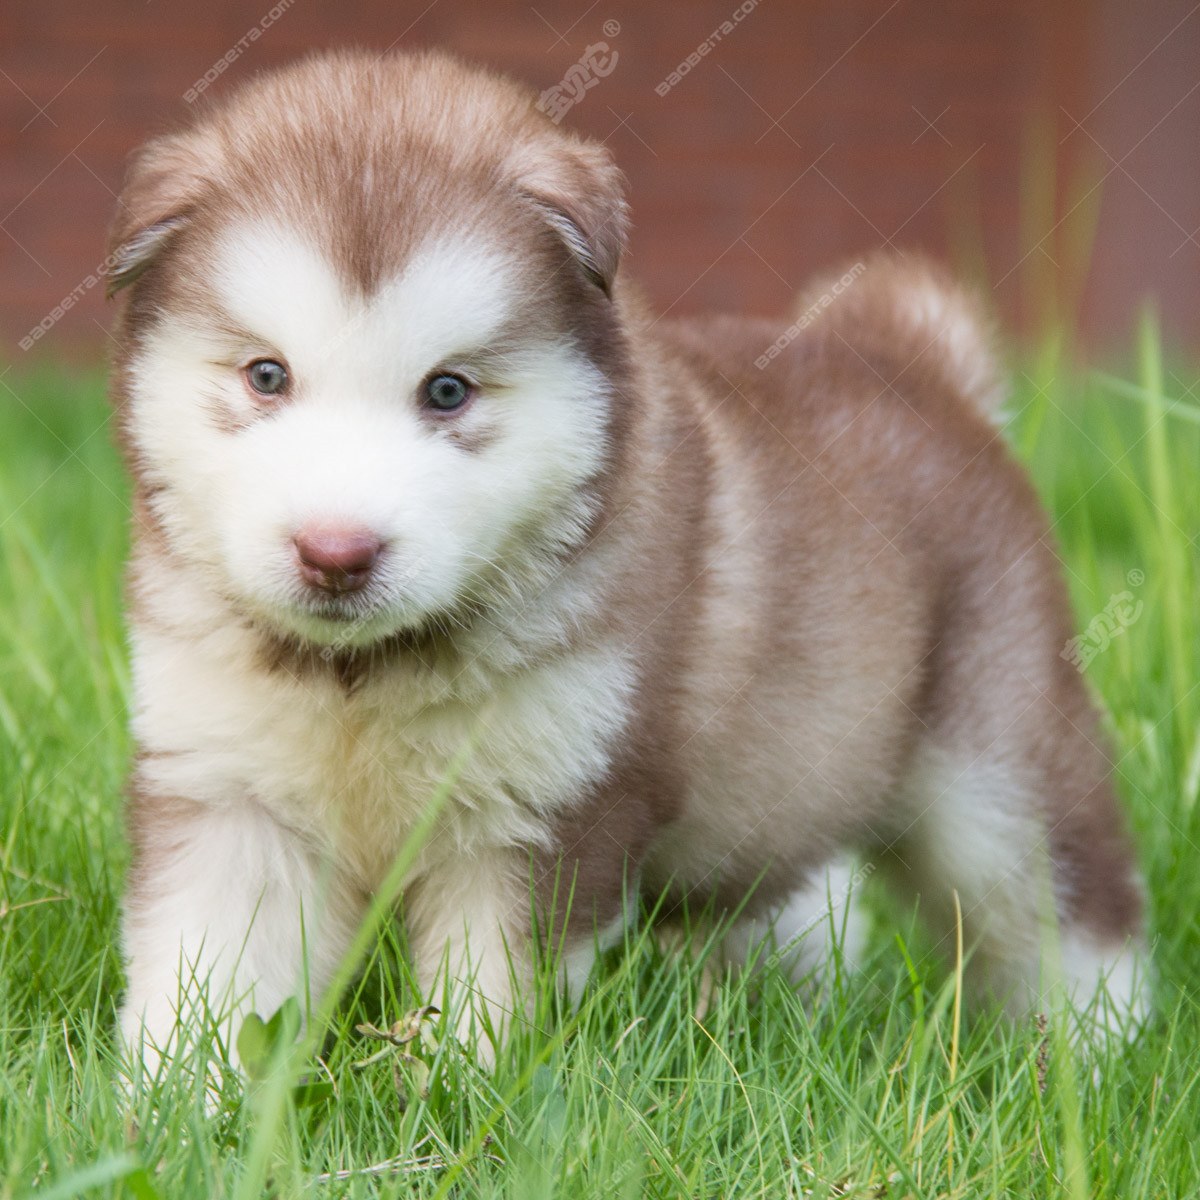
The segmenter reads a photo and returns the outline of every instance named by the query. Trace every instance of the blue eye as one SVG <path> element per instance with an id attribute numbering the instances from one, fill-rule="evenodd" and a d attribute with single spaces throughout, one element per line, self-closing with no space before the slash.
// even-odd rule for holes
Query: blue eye
<path id="1" fill-rule="evenodd" d="M 265 396 L 276 396 L 286 391 L 289 381 L 287 370 L 282 364 L 274 360 L 257 360 L 249 365 L 246 371 L 248 382 L 255 392 Z"/>
<path id="2" fill-rule="evenodd" d="M 432 409 L 441 412 L 451 412 L 461 408 L 469 401 L 473 393 L 473 387 L 468 381 L 454 374 L 442 373 L 430 377 L 424 385 L 425 401 Z"/>

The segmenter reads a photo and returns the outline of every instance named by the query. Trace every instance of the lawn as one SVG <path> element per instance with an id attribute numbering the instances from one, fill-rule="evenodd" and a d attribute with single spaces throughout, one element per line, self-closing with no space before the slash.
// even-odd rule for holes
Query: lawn
<path id="1" fill-rule="evenodd" d="M 277 1196 L 750 1197 L 1165 1197 L 1200 1193 L 1197 1078 L 1200 876 L 1200 626 L 1196 533 L 1200 502 L 1200 409 L 1193 374 L 1169 371 L 1147 329 L 1118 378 L 1065 369 L 1050 350 L 1018 368 L 1008 435 L 1052 510 L 1081 631 L 1118 601 L 1130 618 L 1110 640 L 1093 633 L 1087 675 L 1107 712 L 1120 784 L 1149 879 L 1157 979 L 1157 1014 L 1138 1040 L 1083 1064 L 1069 1051 L 1058 1023 L 1009 1026 L 988 1015 L 956 1015 L 956 966 L 881 920 L 865 972 L 835 979 L 812 1009 L 770 972 L 756 986 L 725 980 L 697 1020 L 698 967 L 664 955 L 635 927 L 574 1017 L 554 1013 L 549 999 L 485 1074 L 452 1043 L 413 1042 L 421 1068 L 356 1027 L 389 1027 L 413 1007 L 395 931 L 385 928 L 321 1037 L 293 1048 L 282 1041 L 250 1097 L 212 1117 L 187 1089 L 168 1085 L 127 1112 L 114 1085 L 114 1012 L 122 987 L 117 908 L 127 856 L 122 833 L 128 675 L 121 616 L 121 573 L 128 515 L 121 469 L 111 445 L 101 376 L 12 370 L 0 375 L 0 1198 Z M 324 1086 L 292 1091 L 300 1073 Z"/>

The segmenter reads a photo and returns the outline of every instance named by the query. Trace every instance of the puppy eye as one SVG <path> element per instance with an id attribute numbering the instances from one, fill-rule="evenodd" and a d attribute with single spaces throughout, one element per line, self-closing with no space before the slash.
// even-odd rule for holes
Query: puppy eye
<path id="1" fill-rule="evenodd" d="M 246 369 L 246 376 L 251 388 L 260 395 L 269 396 L 277 396 L 286 391 L 289 381 L 287 370 L 279 361 L 262 359 L 250 364 Z"/>
<path id="2" fill-rule="evenodd" d="M 440 373 L 430 377 L 424 385 L 424 400 L 429 407 L 440 412 L 452 412 L 461 408 L 471 399 L 474 390 L 471 383 L 458 375 L 447 373 Z"/>

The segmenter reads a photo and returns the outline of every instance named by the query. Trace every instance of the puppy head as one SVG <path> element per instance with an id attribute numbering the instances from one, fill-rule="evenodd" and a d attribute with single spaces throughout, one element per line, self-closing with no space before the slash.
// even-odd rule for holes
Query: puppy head
<path id="1" fill-rule="evenodd" d="M 614 397 L 624 378 L 621 327 L 613 288 L 626 228 L 620 176 L 602 148 L 570 136 L 542 117 L 524 89 L 439 56 L 377 58 L 343 55 L 318 58 L 254 82 L 188 130 L 149 143 L 133 162 L 114 223 L 109 292 L 122 295 L 118 384 L 125 434 L 138 484 L 171 554 L 185 559 L 241 613 L 273 631 L 319 644 L 364 645 L 490 604 L 585 538 L 621 437 Z"/>

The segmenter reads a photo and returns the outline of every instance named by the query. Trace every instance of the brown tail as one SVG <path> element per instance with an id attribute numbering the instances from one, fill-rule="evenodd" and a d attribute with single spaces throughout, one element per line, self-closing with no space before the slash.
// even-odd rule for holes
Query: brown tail
<path id="1" fill-rule="evenodd" d="M 937 364 L 948 385 L 991 419 L 996 420 L 1007 395 L 1003 372 L 995 350 L 992 328 L 977 298 L 955 281 L 943 267 L 919 256 L 878 253 L 850 265 L 842 272 L 821 276 L 801 295 L 796 312 L 805 323 L 819 321 L 824 329 L 840 331 L 851 345 L 884 345 L 904 363 Z"/>

